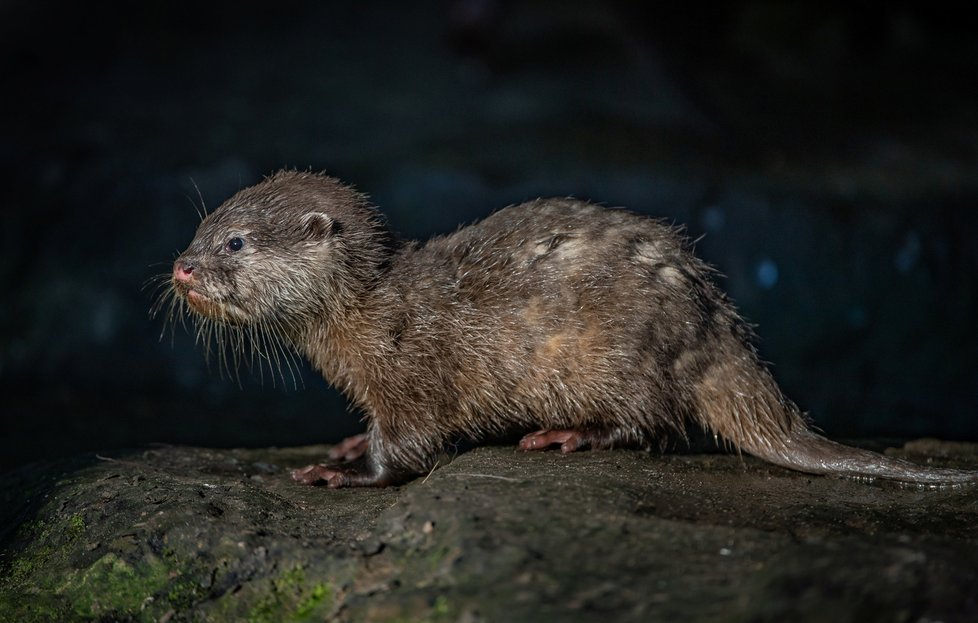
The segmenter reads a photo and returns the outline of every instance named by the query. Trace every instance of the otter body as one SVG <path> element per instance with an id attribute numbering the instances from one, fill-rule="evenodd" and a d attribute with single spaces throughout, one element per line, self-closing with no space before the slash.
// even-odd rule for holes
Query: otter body
<path id="1" fill-rule="evenodd" d="M 423 244 L 396 242 L 366 198 L 334 179 L 309 173 L 279 172 L 256 186 L 242 190 L 204 219 L 191 246 L 176 260 L 171 278 L 177 311 L 187 304 L 203 322 L 202 331 L 217 331 L 239 349 L 245 335 L 264 358 L 279 344 L 306 356 L 330 383 L 342 390 L 367 416 L 368 432 L 339 444 L 334 455 L 356 463 L 308 466 L 292 473 L 298 482 L 345 486 L 394 484 L 429 471 L 445 446 L 462 441 L 477 443 L 523 433 L 520 449 L 648 447 L 692 425 L 705 429 L 739 449 L 782 466 L 806 472 L 882 478 L 928 485 L 946 485 L 976 481 L 974 473 L 927 468 L 834 443 L 810 431 L 799 409 L 783 395 L 751 345 L 751 331 L 712 280 L 712 269 L 692 255 L 683 236 L 659 221 L 570 199 L 539 200 L 503 209 L 480 222 Z"/>

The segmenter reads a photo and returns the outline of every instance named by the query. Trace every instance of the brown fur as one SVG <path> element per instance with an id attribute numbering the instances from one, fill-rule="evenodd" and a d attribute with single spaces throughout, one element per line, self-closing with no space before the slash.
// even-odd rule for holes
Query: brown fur
<path id="1" fill-rule="evenodd" d="M 704 428 L 741 450 L 800 471 L 886 478 L 925 484 L 950 484 L 975 480 L 971 473 L 925 468 L 836 444 L 810 432 L 798 408 L 783 396 L 751 345 L 751 332 L 712 280 L 712 269 L 692 255 L 682 235 L 658 221 L 569 199 L 539 200 L 503 209 L 480 222 L 424 244 L 395 242 L 366 198 L 336 180 L 321 175 L 285 171 L 235 195 L 202 222 L 193 242 L 177 261 L 174 271 L 193 269 L 192 280 L 172 281 L 178 300 L 198 312 L 208 330 L 224 331 L 214 321 L 240 329 L 266 358 L 281 345 L 307 357 L 326 379 L 344 392 L 369 418 L 364 468 L 312 466 L 295 474 L 300 482 L 324 481 L 333 486 L 390 484 L 430 470 L 442 448 L 459 441 L 479 442 L 542 429 L 574 431 L 571 446 L 649 446 L 691 424 Z M 244 240 L 243 249 L 231 252 L 226 244 L 232 236 Z M 244 339 L 229 336 L 230 348 L 237 354 Z"/>

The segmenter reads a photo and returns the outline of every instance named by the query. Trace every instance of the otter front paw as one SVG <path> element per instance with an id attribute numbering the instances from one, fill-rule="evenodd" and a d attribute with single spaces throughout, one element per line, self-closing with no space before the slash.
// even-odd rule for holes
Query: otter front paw
<path id="1" fill-rule="evenodd" d="M 307 485 L 318 485 L 323 484 L 330 488 L 339 488 L 350 484 L 349 473 L 321 464 L 314 464 L 293 470 L 291 474 L 293 480 L 299 483 Z"/>
<path id="2" fill-rule="evenodd" d="M 292 471 L 292 479 L 299 483 L 309 485 L 324 485 L 329 488 L 352 487 L 384 487 L 401 483 L 417 474 L 410 472 L 400 472 L 369 464 L 353 465 L 345 464 L 341 467 L 322 464 L 312 464 Z"/>

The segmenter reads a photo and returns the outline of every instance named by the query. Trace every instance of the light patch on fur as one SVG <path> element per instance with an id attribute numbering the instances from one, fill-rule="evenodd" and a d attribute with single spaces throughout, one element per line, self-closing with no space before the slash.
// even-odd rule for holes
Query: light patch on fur
<path id="1" fill-rule="evenodd" d="M 568 337 L 565 333 L 558 333 L 549 337 L 538 350 L 538 354 L 541 359 L 548 360 L 552 360 L 556 359 L 561 355 Z"/>
<path id="2" fill-rule="evenodd" d="M 662 247 L 662 243 L 657 241 L 642 241 L 635 245 L 635 257 L 637 261 L 652 265 L 657 265 L 665 261 L 664 249 Z"/>
<path id="3" fill-rule="evenodd" d="M 537 256 L 542 256 L 547 254 L 559 246 L 563 241 L 565 237 L 564 235 L 556 233 L 536 241 L 533 246 L 531 252 Z"/>
<path id="4" fill-rule="evenodd" d="M 695 351 L 685 350 L 677 357 L 673 364 L 673 370 L 678 373 L 682 373 L 685 371 L 697 361 L 697 355 Z"/>
<path id="5" fill-rule="evenodd" d="M 683 273 L 678 269 L 671 266 L 664 266 L 657 273 L 660 279 L 668 284 L 675 286 L 681 285 L 683 282 Z"/>
<path id="6" fill-rule="evenodd" d="M 533 240 L 527 240 L 522 246 L 520 254 L 524 256 L 526 261 L 533 263 L 552 255 L 565 246 L 569 241 L 573 241 L 576 236 L 572 233 L 552 233 L 544 237 Z"/>
<path id="7" fill-rule="evenodd" d="M 537 257 L 545 255 L 551 250 L 551 244 L 549 240 L 545 241 L 539 242 L 534 245 L 531 251 L 532 254 Z"/>
<path id="8" fill-rule="evenodd" d="M 531 326 L 543 320 L 546 314 L 546 309 L 542 297 L 538 296 L 534 296 L 529 299 L 526 307 L 522 311 L 522 315 L 526 323 Z"/>
<path id="9" fill-rule="evenodd" d="M 589 246 L 583 241 L 574 237 L 568 237 L 559 244 L 553 252 L 555 256 L 564 259 L 574 260 L 580 258 Z"/>

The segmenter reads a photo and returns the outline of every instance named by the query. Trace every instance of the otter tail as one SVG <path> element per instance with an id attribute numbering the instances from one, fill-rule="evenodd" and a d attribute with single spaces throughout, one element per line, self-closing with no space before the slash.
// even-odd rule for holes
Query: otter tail
<path id="1" fill-rule="evenodd" d="M 803 472 L 840 475 L 863 478 L 878 478 L 927 487 L 939 487 L 978 484 L 978 473 L 960 470 L 926 467 L 905 460 L 890 458 L 877 453 L 836 443 L 805 428 L 796 432 L 785 440 L 786 453 L 766 453 L 762 450 L 758 451 L 744 447 L 748 452 L 776 464 Z"/>
<path id="2" fill-rule="evenodd" d="M 748 352 L 713 365 L 692 389 L 698 418 L 703 426 L 745 452 L 780 466 L 803 472 L 817 474 L 832 474 L 857 478 L 883 479 L 927 487 L 943 487 L 978 483 L 978 472 L 925 467 L 904 460 L 889 458 L 877 453 L 836 443 L 810 430 L 796 405 L 784 397 L 766 369 Z"/>

